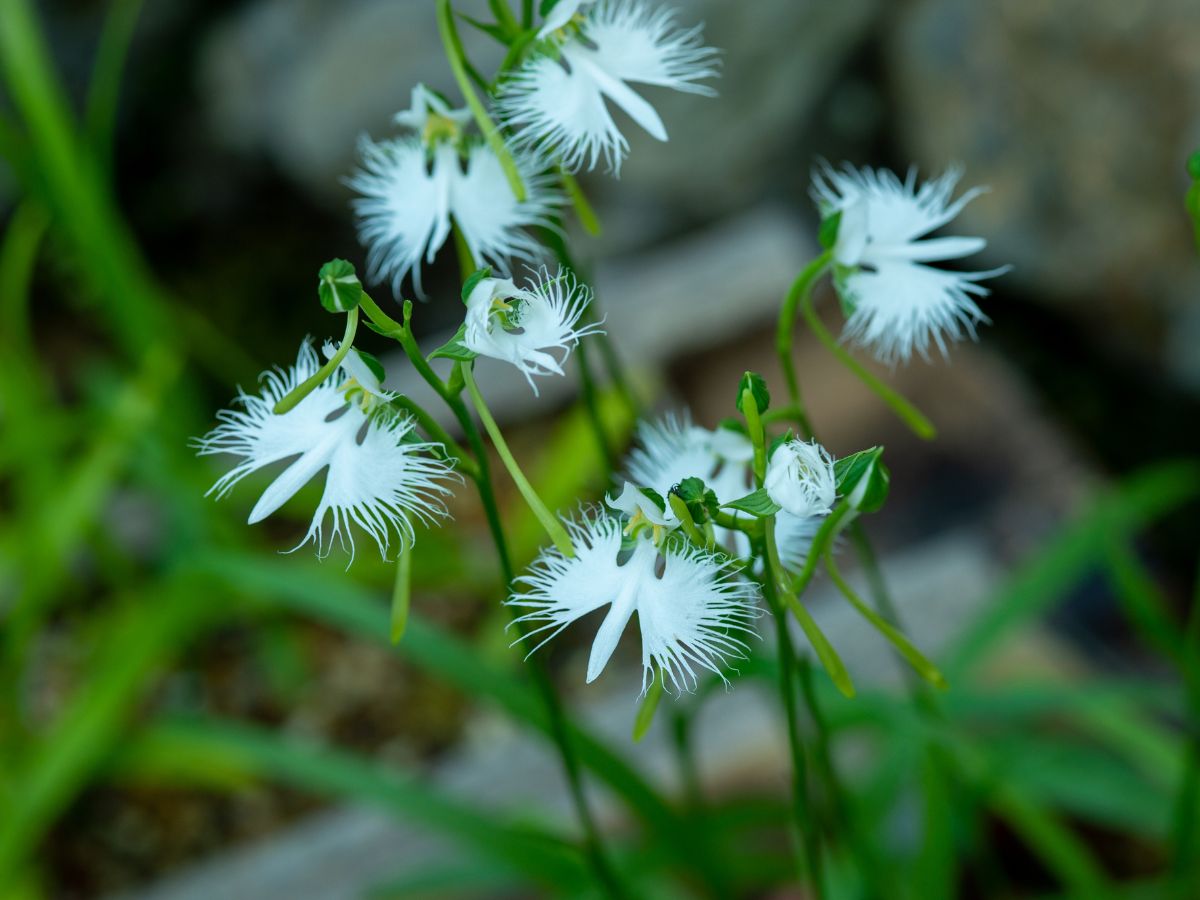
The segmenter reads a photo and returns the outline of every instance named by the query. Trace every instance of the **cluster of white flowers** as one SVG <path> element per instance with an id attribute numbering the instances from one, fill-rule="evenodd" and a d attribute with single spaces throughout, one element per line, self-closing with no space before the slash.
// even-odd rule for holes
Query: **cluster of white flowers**
<path id="1" fill-rule="evenodd" d="M 397 297 L 407 277 L 422 296 L 422 271 L 456 229 L 471 260 L 497 271 L 478 271 L 468 284 L 457 359 L 468 367 L 480 355 L 511 363 L 537 392 L 536 377 L 562 375 L 565 360 L 579 341 L 602 330 L 589 314 L 592 292 L 569 271 L 544 268 L 537 230 L 560 231 L 563 173 L 604 163 L 616 175 L 629 147 L 611 112 L 616 106 L 655 139 L 668 140 L 658 111 L 631 85 L 659 86 L 697 94 L 713 94 L 703 82 L 717 74 L 718 52 L 703 45 L 699 27 L 679 27 L 674 12 L 644 0 L 558 0 L 515 67 L 498 78 L 491 102 L 500 131 L 471 134 L 473 115 L 420 84 L 413 88 L 410 107 L 394 117 L 407 134 L 378 142 L 363 138 L 359 169 L 348 179 L 372 281 L 389 281 Z M 735 517 L 706 522 L 706 546 L 687 542 L 679 513 L 666 500 L 685 479 L 699 478 L 721 508 L 746 500 L 753 489 L 755 445 L 738 427 L 702 428 L 686 413 L 640 424 L 618 494 L 566 524 L 563 542 L 541 554 L 507 599 L 538 640 L 531 653 L 585 615 L 608 606 L 591 648 L 586 680 L 599 677 L 635 612 L 642 640 L 643 692 L 656 676 L 675 689 L 692 689 L 701 669 L 725 679 L 724 666 L 745 653 L 759 605 L 751 541 Z M 252 524 L 276 511 L 324 469 L 324 489 L 306 536 L 323 556 L 336 540 L 353 553 L 352 523 L 364 529 L 386 556 L 394 533 L 404 547 L 413 542 L 413 521 L 429 524 L 447 515 L 445 500 L 458 476 L 445 446 L 419 439 L 374 359 L 352 348 L 323 347 L 327 360 L 340 353 L 338 368 L 294 404 L 279 402 L 308 389 L 320 367 L 310 342 L 303 342 L 295 366 L 264 373 L 259 395 L 238 394 L 237 408 L 218 413 L 219 425 L 196 444 L 200 454 L 229 454 L 238 461 L 210 490 L 221 497 L 250 473 L 286 462 L 249 513 Z M 829 257 L 847 319 L 844 336 L 891 364 L 973 334 L 986 319 L 975 300 L 988 292 L 979 283 L 1003 270 L 956 272 L 929 265 L 982 251 L 982 238 L 926 237 L 955 217 L 980 189 L 953 198 L 958 169 L 918 186 L 914 172 L 902 181 L 889 171 L 823 166 L 814 173 L 812 193 L 833 234 Z M 791 439 L 773 449 L 761 484 L 774 513 L 775 551 L 790 572 L 805 570 L 814 537 L 839 500 L 834 460 L 820 444 Z M 531 265 L 529 283 L 519 288 L 510 275 L 517 261 Z M 508 158 L 525 190 L 515 190 Z"/>

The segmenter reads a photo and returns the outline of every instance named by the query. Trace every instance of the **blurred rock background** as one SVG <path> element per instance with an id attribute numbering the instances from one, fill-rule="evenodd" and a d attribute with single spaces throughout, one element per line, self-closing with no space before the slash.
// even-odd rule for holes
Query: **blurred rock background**
<path id="1" fill-rule="evenodd" d="M 960 162 L 967 183 L 992 186 L 959 220 L 962 233 L 987 236 L 989 247 L 972 266 L 1014 265 L 983 306 L 996 324 L 982 332 L 983 349 L 964 348 L 952 367 L 915 365 L 898 378 L 937 418 L 949 440 L 931 453 L 907 438 L 863 392 L 827 364 L 806 363 L 817 413 L 841 439 L 886 442 L 908 475 L 883 544 L 893 547 L 989 516 L 989 544 L 1037 542 L 1089 481 L 1200 449 L 1200 271 L 1182 205 L 1187 155 L 1200 145 L 1200 9 L 1195 0 L 904 0 L 754 0 L 677 0 L 681 21 L 705 21 L 707 42 L 724 49 L 718 99 L 649 90 L 672 136 L 664 146 L 629 128 L 631 151 L 618 182 L 599 172 L 583 180 L 606 228 L 601 239 L 579 238 L 580 255 L 613 293 L 614 321 L 642 301 L 631 286 L 653 285 L 656 317 L 635 348 L 664 370 L 668 393 L 691 401 L 708 421 L 726 412 L 707 403 L 745 363 L 771 370 L 768 331 L 779 292 L 811 252 L 815 216 L 807 196 L 810 168 L 817 158 L 932 172 Z M 127 70 L 115 162 L 120 199 L 161 278 L 247 350 L 245 367 L 210 387 L 209 409 L 225 404 L 233 380 L 247 385 L 265 365 L 291 358 L 298 334 L 324 334 L 328 322 L 311 295 L 315 267 L 334 255 L 361 262 L 345 186 L 359 135 L 384 136 L 417 80 L 455 96 L 436 35 L 432 2 L 392 0 L 150 0 L 144 7 Z M 164 832 L 142 806 L 122 808 L 151 850 L 124 862 L 104 844 L 112 798 L 90 796 L 64 828 L 96 833 L 62 858 L 83 884 L 117 887 L 227 840 L 236 829 L 212 825 L 211 808 L 174 807 L 207 823 L 204 836 L 179 849 L 154 844 Z M 268 711 L 267 718 L 346 738 L 353 745 L 384 753 L 395 736 L 360 731 L 386 695 L 329 676 L 306 708 Z M 106 5 L 90 0 L 42 0 L 56 60 L 81 99 Z M 444 255 L 426 283 L 435 300 L 418 311 L 429 336 L 458 324 L 457 267 Z M 1191 575 L 1195 530 L 1178 521 L 1155 538 L 1157 562 L 1179 584 Z M 38 330 L 63 360 L 88 345 L 88 324 L 41 314 Z M 264 813 L 222 810 L 246 834 L 262 833 L 306 806 L 287 795 Z M 452 708 L 417 744 L 405 737 L 403 753 L 426 755 L 453 740 L 459 711 Z M 314 638 L 333 671 L 360 671 L 361 651 Z M 482 70 L 499 60 L 494 44 L 465 28 L 468 51 Z M 240 658 L 236 635 L 206 656 Z M 6 214 L 13 191 L 0 165 L 0 213 Z M 257 698 L 239 695 L 226 707 L 254 712 Z M 462 0 L 459 10 L 486 16 L 484 0 Z M 1026 490 L 1000 502 L 1013 478 Z M 959 393 L 938 392 L 942 379 L 957 381 Z M 440 695 L 420 704 L 442 710 Z"/>

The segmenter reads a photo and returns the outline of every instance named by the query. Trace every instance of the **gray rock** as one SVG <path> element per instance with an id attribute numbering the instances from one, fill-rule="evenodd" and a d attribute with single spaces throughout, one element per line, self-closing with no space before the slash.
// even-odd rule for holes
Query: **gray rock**
<path id="1" fill-rule="evenodd" d="M 897 7 L 895 26 L 885 31 L 898 141 L 922 168 L 964 162 L 969 183 L 991 185 L 988 201 L 970 205 L 961 218 L 962 232 L 988 236 L 990 261 L 1016 264 L 1010 278 L 1038 296 L 1087 308 L 1090 315 L 1116 314 L 1148 343 L 1167 308 L 1192 301 L 1200 285 L 1182 204 L 1185 159 L 1200 140 L 1200 7 L 1192 0 L 1062 0 L 1052 3 L 922 0 Z"/>

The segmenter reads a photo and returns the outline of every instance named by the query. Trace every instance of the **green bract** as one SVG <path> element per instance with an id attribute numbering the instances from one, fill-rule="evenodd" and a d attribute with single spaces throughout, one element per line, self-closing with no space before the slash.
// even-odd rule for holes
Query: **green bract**
<path id="1" fill-rule="evenodd" d="M 322 306 L 331 313 L 345 313 L 359 306 L 362 294 L 362 285 L 356 275 L 354 265 L 343 259 L 333 259 L 323 265 L 319 271 L 318 295 Z"/>
<path id="2" fill-rule="evenodd" d="M 469 362 L 477 358 L 478 354 L 468 348 L 464 342 L 467 323 L 463 323 L 453 337 L 446 343 L 429 354 L 429 358 L 446 358 L 463 362 Z"/>
<path id="3" fill-rule="evenodd" d="M 861 513 L 875 512 L 883 506 L 890 489 L 890 472 L 882 461 L 883 447 L 875 447 L 838 460 L 833 464 L 839 495 L 845 498 L 850 507 Z"/>
<path id="4" fill-rule="evenodd" d="M 826 250 L 832 249 L 836 243 L 843 211 L 839 210 L 831 215 L 824 218 L 819 225 L 818 238 L 821 247 Z"/>
<path id="5" fill-rule="evenodd" d="M 491 267 L 484 267 L 472 273 L 466 280 L 463 285 L 461 293 L 461 300 L 466 304 L 472 292 L 483 279 L 491 277 L 492 273 Z"/>
<path id="6" fill-rule="evenodd" d="M 783 508 L 772 500 L 764 488 L 760 488 L 744 497 L 723 505 L 723 508 L 730 508 L 747 513 L 758 518 L 764 518 L 772 516 Z"/>
<path id="7" fill-rule="evenodd" d="M 676 484 L 670 491 L 683 501 L 695 523 L 704 523 L 715 516 L 720 507 L 718 499 L 714 491 L 707 488 L 704 481 L 697 477 L 689 477 Z"/>
<path id="8" fill-rule="evenodd" d="M 745 411 L 742 406 L 742 402 L 745 391 L 749 390 L 753 395 L 757 410 L 760 415 L 769 408 L 770 400 L 769 391 L 762 376 L 754 372 L 747 371 L 739 382 L 736 404 L 739 410 Z"/>

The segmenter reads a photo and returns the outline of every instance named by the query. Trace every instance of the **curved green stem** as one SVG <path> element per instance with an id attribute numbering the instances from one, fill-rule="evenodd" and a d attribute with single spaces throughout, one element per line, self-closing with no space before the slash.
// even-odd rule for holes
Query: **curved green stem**
<path id="1" fill-rule="evenodd" d="M 906 425 L 919 437 L 925 440 L 931 440 L 936 437 L 936 429 L 926 416 L 901 395 L 872 374 L 837 342 L 817 316 L 811 300 L 811 292 L 800 296 L 800 305 L 807 323 L 816 336 L 826 348 L 870 389 L 879 396 Z"/>
<path id="2" fill-rule="evenodd" d="M 456 468 L 475 481 L 478 477 L 478 468 L 464 448 L 459 445 L 429 413 L 407 396 L 401 395 L 392 399 L 392 405 L 409 413 L 415 418 L 419 426 L 431 440 L 442 445 L 446 456 L 454 460 Z"/>
<path id="3" fill-rule="evenodd" d="M 274 414 L 281 415 L 291 410 L 309 394 L 333 374 L 352 347 L 356 332 L 359 316 L 357 307 L 347 312 L 345 332 L 341 343 L 336 353 L 313 375 L 296 387 L 276 403 L 273 409 Z"/>
<path id="4" fill-rule="evenodd" d="M 947 684 L 943 675 L 933 663 L 902 634 L 856 594 L 842 576 L 837 566 L 830 546 L 826 546 L 824 554 L 825 567 L 832 580 L 842 594 L 861 615 L 887 639 L 913 668 L 920 675 L 931 684 L 940 689 L 945 689 Z"/>
<path id="5" fill-rule="evenodd" d="M 594 237 L 599 237 L 603 231 L 597 215 L 582 189 L 578 181 L 570 172 L 560 168 L 560 175 L 561 181 L 581 223 L 587 233 Z"/>
<path id="6" fill-rule="evenodd" d="M 467 68 L 466 57 L 454 21 L 450 0 L 437 0 L 436 10 L 438 27 L 446 55 L 459 88 L 482 134 L 499 161 L 517 202 L 524 202 L 527 196 L 526 190 L 515 162 L 496 126 L 488 114 L 471 83 Z"/>
<path id="7" fill-rule="evenodd" d="M 411 603 L 411 583 L 413 542 L 403 542 L 397 561 L 392 597 L 390 628 L 390 637 L 393 644 L 398 644 L 406 631 Z"/>
<path id="8" fill-rule="evenodd" d="M 540 498 L 520 468 L 490 411 L 474 379 L 471 367 L 467 365 L 461 367 L 466 388 L 474 406 L 501 459 L 526 503 L 542 525 L 558 550 L 565 556 L 574 557 L 574 549 L 566 530 Z"/>
<path id="9" fill-rule="evenodd" d="M 812 261 L 802 270 L 788 290 L 781 308 L 776 330 L 776 350 L 784 376 L 791 405 L 790 410 L 805 438 L 812 438 L 813 430 L 803 403 L 793 357 L 795 322 L 798 306 L 802 297 L 809 298 L 817 280 L 826 269 L 831 259 L 831 251 L 827 251 Z"/>

